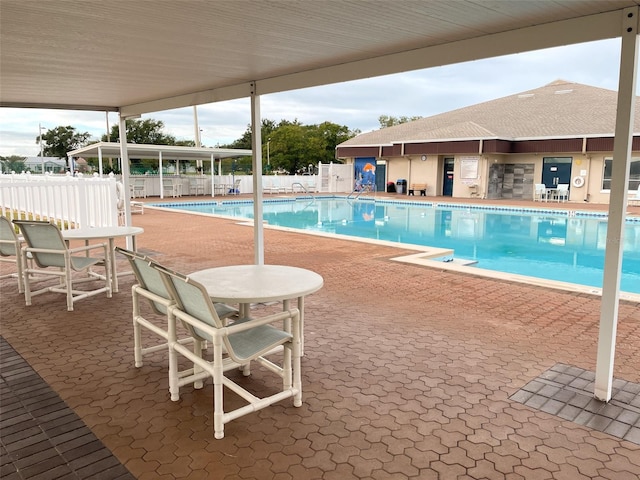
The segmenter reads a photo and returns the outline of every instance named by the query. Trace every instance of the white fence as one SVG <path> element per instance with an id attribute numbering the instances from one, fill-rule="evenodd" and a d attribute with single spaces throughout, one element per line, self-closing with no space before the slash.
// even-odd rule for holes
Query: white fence
<path id="1" fill-rule="evenodd" d="M 169 180 L 179 185 L 182 195 L 198 193 L 211 196 L 213 191 L 217 197 L 222 191 L 226 195 L 236 181 L 240 181 L 238 188 L 240 194 L 253 194 L 253 175 L 224 175 L 214 175 L 213 182 L 211 175 L 163 175 L 162 180 Z M 285 192 L 305 192 L 314 193 L 318 191 L 316 175 L 263 175 L 262 180 L 264 193 L 269 193 L 278 188 Z M 134 179 L 143 181 L 145 194 L 152 197 L 157 196 L 167 196 L 163 191 L 160 175 L 131 175 L 130 184 Z M 194 190 L 195 182 L 199 182 L 202 187 L 199 191 Z"/>
<path id="2" fill-rule="evenodd" d="M 62 228 L 71 228 L 107 226 L 118 226 L 118 195 L 115 178 L 84 177 L 80 176 L 34 175 L 28 173 L 0 175 L 0 207 L 3 215 L 13 220 L 22 216 L 36 220 L 46 220 L 60 222 Z"/>

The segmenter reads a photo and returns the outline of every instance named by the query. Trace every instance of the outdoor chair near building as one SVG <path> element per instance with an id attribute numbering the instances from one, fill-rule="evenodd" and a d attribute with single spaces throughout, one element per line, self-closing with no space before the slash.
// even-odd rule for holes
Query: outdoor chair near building
<path id="1" fill-rule="evenodd" d="M 270 179 L 264 179 L 263 184 L 263 192 L 271 194 L 275 193 L 279 193 L 279 189 L 278 186 L 274 185 L 274 182 Z"/>
<path id="2" fill-rule="evenodd" d="M 569 197 L 569 184 L 558 184 L 555 192 L 555 198 L 559 203 L 560 201 L 564 202 L 568 201 Z"/>
<path id="3" fill-rule="evenodd" d="M 7 278 L 17 278 L 18 289 L 21 294 L 23 291 L 23 267 L 21 251 L 21 240 L 15 230 L 14 226 L 10 220 L 4 216 L 0 216 L 0 262 L 15 264 L 16 272 L 7 274 L 0 276 L 0 279 Z"/>
<path id="4" fill-rule="evenodd" d="M 189 194 L 197 196 L 201 194 L 204 195 L 205 193 L 205 177 L 200 177 L 196 178 L 189 178 Z"/>
<path id="5" fill-rule="evenodd" d="M 49 292 L 65 293 L 67 301 L 67 311 L 73 311 L 73 302 L 105 292 L 108 299 L 112 297 L 110 256 L 107 251 L 107 243 L 102 243 L 73 248 L 68 247 L 58 227 L 50 222 L 38 221 L 17 220 L 13 222 L 19 226 L 26 245 L 22 249 L 22 258 L 24 291 L 26 305 L 31 305 L 33 296 Z M 32 280 L 41 280 L 44 275 L 59 278 L 58 284 L 41 288 L 35 291 L 30 288 Z M 75 285 L 84 282 L 99 282 L 102 286 L 88 290 L 78 290 Z M 105 275 L 98 275 L 90 269 L 96 266 L 103 266 Z M 99 256 L 88 256 L 92 250 L 99 250 Z M 79 277 L 73 272 L 86 272 L 87 276 Z M 27 261 L 31 256 L 35 265 L 28 266 Z"/>
<path id="6" fill-rule="evenodd" d="M 182 196 L 182 186 L 179 178 L 174 179 L 172 178 L 165 178 L 162 180 L 163 196 L 180 197 Z"/>
<path id="7" fill-rule="evenodd" d="M 130 190 L 132 198 L 147 198 L 146 185 L 146 178 L 132 178 L 131 183 Z"/>
<path id="8" fill-rule="evenodd" d="M 547 189 L 545 184 L 541 183 L 542 184 L 535 184 L 534 187 L 534 201 L 540 201 L 540 202 L 549 200 L 548 199 L 547 193 L 548 195 Z"/>
<path id="9" fill-rule="evenodd" d="M 236 179 L 232 185 L 230 187 L 228 193 L 234 195 L 239 195 L 240 193 L 240 189 L 239 189 L 241 181 L 241 179 Z"/>
<path id="10" fill-rule="evenodd" d="M 315 180 L 310 180 L 312 181 L 307 181 L 303 182 L 304 185 L 308 193 L 315 193 L 317 189 L 316 185 Z"/>
<path id="11" fill-rule="evenodd" d="M 122 254 L 129 262 L 137 282 L 132 287 L 132 313 L 134 340 L 134 367 L 142 367 L 144 355 L 168 349 L 168 307 L 175 304 L 167 290 L 158 270 L 151 265 L 159 265 L 148 257 L 120 247 L 116 247 L 116 252 Z M 215 302 L 214 307 L 219 318 L 224 319 L 237 315 L 238 310 L 225 304 Z M 164 342 L 143 347 L 142 327 L 162 338 Z M 182 344 L 194 342 L 194 354 L 200 356 L 205 345 L 191 336 L 184 336 L 178 340 Z M 143 317 L 141 303 L 146 300 L 151 307 L 152 318 Z M 193 375 L 193 369 L 178 373 L 181 375 Z"/>
<path id="12" fill-rule="evenodd" d="M 253 412 L 292 396 L 294 406 L 302 406 L 302 390 L 300 364 L 301 335 L 300 314 L 298 308 L 258 318 L 245 318 L 226 326 L 219 317 L 204 286 L 182 275 L 159 266 L 153 265 L 161 274 L 175 305 L 169 306 L 169 369 L 171 398 L 176 402 L 179 398 L 178 383 L 199 382 L 210 375 L 214 380 L 214 437 L 219 439 L 224 437 L 224 424 L 236 418 Z M 233 381 L 225 372 L 245 366 L 254 361 L 281 378 L 282 384 L 281 390 L 269 396 L 260 398 Z M 194 339 L 211 342 L 213 359 L 209 361 L 194 353 L 176 340 L 176 325 L 179 321 L 187 327 Z M 193 362 L 201 370 L 190 377 L 179 378 L 177 374 L 178 354 Z M 223 387 L 228 388 L 245 400 L 247 404 L 226 412 L 224 408 Z M 263 356 L 283 346 L 282 365 L 275 364 Z M 281 329 L 273 324 L 282 325 Z"/>

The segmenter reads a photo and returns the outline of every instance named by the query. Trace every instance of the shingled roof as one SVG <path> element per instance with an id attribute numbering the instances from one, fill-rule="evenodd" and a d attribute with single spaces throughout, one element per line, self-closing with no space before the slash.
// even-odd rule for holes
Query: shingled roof
<path id="1" fill-rule="evenodd" d="M 561 80 L 557 80 L 540 88 L 481 103 L 387 128 L 362 134 L 344 142 L 340 146 L 357 146 L 388 145 L 393 143 L 408 142 L 479 139 L 494 139 L 517 140 L 580 137 L 609 137 L 614 135 L 617 97 L 616 91 Z M 640 125 L 640 103 L 636 100 L 635 125 Z"/>

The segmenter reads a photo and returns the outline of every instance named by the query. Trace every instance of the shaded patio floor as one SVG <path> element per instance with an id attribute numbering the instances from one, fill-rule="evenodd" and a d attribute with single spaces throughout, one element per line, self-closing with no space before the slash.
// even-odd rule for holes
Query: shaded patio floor
<path id="1" fill-rule="evenodd" d="M 629 423 L 623 436 L 539 408 L 549 400 L 549 383 L 534 388 L 536 380 L 557 381 L 548 374 L 564 367 L 589 374 L 595 367 L 600 302 L 598 297 L 478 277 L 389 261 L 409 250 L 266 229 L 265 234 L 265 261 L 313 269 L 325 278 L 324 288 L 306 299 L 305 355 L 303 362 L 304 404 L 296 409 L 289 400 L 226 424 L 224 440 L 213 440 L 211 382 L 203 390 L 182 389 L 180 402 L 169 401 L 164 351 L 146 357 L 143 368 L 133 367 L 130 288 L 134 277 L 121 277 L 121 291 L 110 300 L 99 295 L 77 303 L 74 312 L 67 312 L 63 295 L 50 294 L 37 297 L 27 308 L 12 279 L 0 280 L 0 333 L 133 476 L 139 479 L 455 479 L 637 479 L 640 474 L 640 446 L 632 429 L 640 427 L 633 415 L 637 396 L 627 399 L 632 412 L 618 420 Z M 253 262 L 253 230 L 229 220 L 146 209 L 132 221 L 146 230 L 138 239 L 138 248 L 162 263 L 186 273 L 208 267 Z M 640 303 L 621 302 L 614 377 L 631 392 L 640 381 Z M 269 390 L 275 380 L 256 367 L 247 383 Z M 536 394 L 547 400 L 526 403 Z M 256 308 L 277 309 L 275 304 Z"/>

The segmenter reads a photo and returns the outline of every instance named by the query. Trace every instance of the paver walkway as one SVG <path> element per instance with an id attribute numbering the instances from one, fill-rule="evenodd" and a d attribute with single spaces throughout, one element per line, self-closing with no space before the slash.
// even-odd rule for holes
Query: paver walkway
<path id="1" fill-rule="evenodd" d="M 133 277 L 122 277 L 121 292 L 108 299 L 99 295 L 77 303 L 74 312 L 67 312 L 63 295 L 37 296 L 27 308 L 12 279 L 0 280 L 1 334 L 137 479 L 512 479 L 635 479 L 640 476 L 640 447 L 632 436 L 625 440 L 528 405 L 516 394 L 558 364 L 590 372 L 595 368 L 600 300 L 596 297 L 506 282 L 389 261 L 407 250 L 266 229 L 265 234 L 265 261 L 313 269 L 325 278 L 324 288 L 306 299 L 305 356 L 303 360 L 304 404 L 296 409 L 289 400 L 226 424 L 224 440 L 213 440 L 211 383 L 201 390 L 182 388 L 180 402 L 171 402 L 167 391 L 166 356 L 162 351 L 146 358 L 143 368 L 133 367 L 130 289 Z M 145 209 L 144 215 L 134 215 L 134 224 L 146 230 L 138 239 L 138 247 L 162 263 L 183 272 L 253 261 L 253 229 L 228 220 Z M 622 302 L 620 306 L 615 377 L 626 385 L 640 384 L 640 303 Z M 247 382 L 267 390 L 274 381 L 256 366 Z M 640 427 L 637 419 L 628 429 Z"/>

